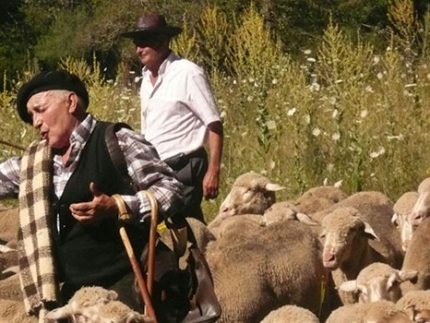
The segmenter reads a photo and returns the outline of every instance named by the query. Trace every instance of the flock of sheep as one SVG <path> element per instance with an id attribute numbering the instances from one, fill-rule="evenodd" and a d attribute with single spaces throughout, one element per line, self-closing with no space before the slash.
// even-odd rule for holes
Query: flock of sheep
<path id="1" fill-rule="evenodd" d="M 430 218 L 430 178 L 423 180 L 415 192 L 405 192 L 395 204 L 382 193 L 373 191 L 361 192 L 348 196 L 338 188 L 330 186 L 313 187 L 295 200 L 276 202 L 276 191 L 284 188 L 258 173 L 250 172 L 238 177 L 221 206 L 218 215 L 206 226 L 196 220 L 189 220 L 200 249 L 204 252 L 213 276 L 215 289 L 223 311 L 219 322 L 231 323 L 318 322 L 430 322 Z M 52 323 L 67 317 L 71 322 L 114 323 L 147 322 L 144 316 L 131 310 L 119 301 L 115 292 L 96 287 L 86 287 L 77 292 L 66 306 L 47 313 L 45 320 Z M 16 244 L 17 210 L 5 210 L 0 213 L 0 322 L 36 322 L 35 318 L 25 317 L 17 276 Z"/>

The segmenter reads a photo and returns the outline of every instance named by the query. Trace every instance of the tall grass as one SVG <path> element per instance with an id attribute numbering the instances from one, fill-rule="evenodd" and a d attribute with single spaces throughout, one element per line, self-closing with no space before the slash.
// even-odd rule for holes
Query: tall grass
<path id="1" fill-rule="evenodd" d="M 337 183 L 347 193 L 363 190 L 376 190 L 384 192 L 394 200 L 405 191 L 415 189 L 418 182 L 430 174 L 430 92 L 429 13 L 422 24 L 416 23 L 410 0 L 391 0 L 390 14 L 393 30 L 388 34 L 385 52 L 377 52 L 371 44 L 347 37 L 336 24 L 331 22 L 314 52 L 307 50 L 294 59 L 280 49 L 274 36 L 266 28 L 261 15 L 252 7 L 235 20 L 227 22 L 224 15 L 215 8 L 209 8 L 203 13 L 199 24 L 195 26 L 184 26 L 184 33 L 174 41 L 174 49 L 185 56 L 206 66 L 225 127 L 225 140 L 220 197 L 214 202 L 206 202 L 204 206 L 208 220 L 212 217 L 238 175 L 249 170 L 260 172 L 288 188 L 278 198 L 284 199 L 296 196 L 312 186 Z M 129 122 L 135 129 L 139 129 L 139 101 L 137 87 L 126 87 L 122 79 L 103 80 L 99 65 L 88 66 L 79 61 L 67 59 L 61 65 L 81 76 L 89 86 L 90 98 L 90 111 L 102 119 Z M 26 144 L 33 133 L 20 123 L 14 109 L 15 92 L 3 89 L 0 98 L 4 116 L 1 136 L 17 143 Z M 1 146 L 0 155 L 4 158 L 18 151 Z"/>

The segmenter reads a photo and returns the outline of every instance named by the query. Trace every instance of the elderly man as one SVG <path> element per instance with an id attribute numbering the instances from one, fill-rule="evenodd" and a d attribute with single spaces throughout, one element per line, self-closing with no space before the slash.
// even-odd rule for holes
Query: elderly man
<path id="1" fill-rule="evenodd" d="M 85 85 L 77 76 L 66 71 L 41 72 L 20 88 L 17 98 L 18 113 L 22 120 L 33 125 L 41 137 L 27 148 L 22 158 L 12 158 L 0 164 L 0 197 L 19 194 L 20 215 L 19 246 L 20 277 L 26 310 L 37 316 L 41 310 L 48 309 L 68 300 L 76 290 L 85 285 L 97 285 L 117 290 L 121 299 L 133 307 L 138 305 L 130 304 L 133 276 L 130 264 L 118 232 L 118 207 L 112 194 L 120 194 L 132 216 L 125 224 L 136 252 L 140 252 L 146 242 L 147 232 L 146 218 L 150 215 L 150 204 L 143 190 L 152 192 L 160 207 L 160 215 L 165 217 L 171 215 L 171 210 L 177 206 L 181 196 L 182 184 L 175 179 L 172 170 L 160 160 L 154 148 L 142 136 L 126 128 L 119 129 L 116 133 L 118 147 L 122 151 L 132 184 L 119 172 L 108 151 L 105 136 L 109 123 L 98 121 L 86 112 L 89 100 Z M 129 282 L 129 288 L 120 289 L 124 282 Z M 59 282 L 65 282 L 59 292 Z"/>
<path id="2" fill-rule="evenodd" d="M 178 179 L 185 184 L 184 197 L 184 208 L 176 218 L 179 222 L 183 216 L 191 216 L 204 221 L 203 215 L 200 205 L 203 197 L 208 198 L 215 198 L 218 194 L 220 167 L 223 144 L 223 128 L 207 78 L 203 70 L 195 64 L 174 54 L 169 47 L 170 40 L 182 31 L 179 27 L 169 26 L 163 16 L 158 14 L 149 14 L 138 19 L 135 29 L 122 35 L 132 39 L 136 47 L 136 53 L 144 66 L 142 72 L 143 77 L 140 91 L 142 119 L 142 132 L 145 136 L 155 147 L 163 160 L 175 170 Z M 209 149 L 209 161 L 204 147 L 206 143 Z"/>

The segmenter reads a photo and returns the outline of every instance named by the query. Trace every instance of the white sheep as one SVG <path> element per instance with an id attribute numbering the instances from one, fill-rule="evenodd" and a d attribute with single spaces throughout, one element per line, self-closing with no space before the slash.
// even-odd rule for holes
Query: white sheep
<path id="1" fill-rule="evenodd" d="M 406 312 L 410 320 L 414 322 L 430 322 L 430 290 L 414 290 L 406 293 L 396 304 L 396 309 Z"/>
<path id="2" fill-rule="evenodd" d="M 318 239 L 306 225 L 295 221 L 284 221 L 275 226 L 265 227 L 257 227 L 247 235 L 247 239 L 236 239 L 236 231 L 228 231 L 222 238 L 210 243 L 207 248 L 206 255 L 214 280 L 215 291 L 223 310 L 219 322 L 257 322 L 261 320 L 272 310 L 282 305 L 293 304 L 304 307 L 315 313 L 319 311 L 321 303 L 321 285 L 325 283 L 326 278 L 320 255 L 321 251 Z"/>
<path id="3" fill-rule="evenodd" d="M 400 284 L 406 281 L 417 278 L 417 271 L 405 270 L 397 270 L 386 264 L 377 262 L 362 269 L 356 279 L 345 282 L 340 285 L 339 289 L 345 292 L 357 293 L 359 302 L 362 303 L 374 302 L 382 300 L 387 300 L 395 303 L 397 301 L 401 298 L 402 294 Z"/>
<path id="4" fill-rule="evenodd" d="M 67 319 L 83 323 L 111 323 L 148 322 L 143 315 L 132 310 L 126 305 L 117 300 L 118 295 L 115 291 L 109 290 L 96 286 L 90 287 L 83 287 L 76 292 L 65 306 L 52 310 L 46 314 L 45 319 L 49 322 L 57 322 L 58 320 Z"/>
<path id="5" fill-rule="evenodd" d="M 307 309 L 298 306 L 292 305 L 286 305 L 281 307 L 270 312 L 260 323 L 286 323 L 284 322 L 293 323 L 321 323 L 317 316 Z"/>
<path id="6" fill-rule="evenodd" d="M 271 206 L 276 200 L 275 192 L 285 188 L 271 181 L 266 177 L 252 171 L 241 175 L 234 181 L 231 190 L 222 203 L 218 214 L 215 219 L 218 218 L 223 218 L 240 214 L 263 214 L 265 210 Z"/>
<path id="7" fill-rule="evenodd" d="M 393 207 L 394 213 L 391 220 L 394 225 L 396 226 L 400 233 L 402 248 L 403 251 L 406 251 L 409 242 L 412 236 L 413 232 L 412 226 L 409 221 L 409 217 L 416 202 L 418 198 L 418 192 L 411 191 L 403 194 L 396 202 Z"/>
<path id="8" fill-rule="evenodd" d="M 38 318 L 34 316 L 30 316 L 26 313 L 22 299 L 20 300 L 0 299 L 0 322 L 7 323 L 37 323 L 39 322 Z"/>
<path id="9" fill-rule="evenodd" d="M 418 276 L 416 281 L 402 284 L 402 289 L 403 293 L 412 290 L 421 290 L 430 289 L 430 218 L 425 218 L 415 231 L 410 242 L 409 247 L 406 252 L 402 268 L 402 270 L 413 270 L 418 272 Z"/>
<path id="10" fill-rule="evenodd" d="M 246 239 L 248 233 L 254 231 L 260 227 L 265 225 L 264 220 L 262 216 L 258 214 L 242 214 L 221 219 L 216 219 L 209 223 L 208 227 L 216 239 L 221 239 L 225 234 L 233 236 L 237 239 Z M 236 234 L 232 234 L 231 231 L 235 231 Z"/>
<path id="11" fill-rule="evenodd" d="M 314 187 L 303 193 L 300 197 L 296 199 L 295 205 L 299 213 L 309 214 L 317 212 L 323 210 L 336 204 L 347 197 L 347 194 L 342 191 L 338 188 L 333 186 L 317 186 L 319 187 Z"/>
<path id="12" fill-rule="evenodd" d="M 305 224 L 312 225 L 319 225 L 317 222 L 313 221 L 311 217 L 304 213 L 300 212 L 294 202 L 288 201 L 280 201 L 282 202 L 277 202 L 273 204 L 264 212 L 263 217 L 263 221 L 265 225 L 269 225 L 275 223 L 286 220 L 296 220 Z"/>
<path id="13" fill-rule="evenodd" d="M 374 323 L 378 322 L 391 323 L 413 323 L 408 318 L 405 312 L 397 308 L 395 304 L 389 301 L 384 300 L 380 301 L 367 303 L 362 303 L 350 304 L 340 307 L 331 313 L 326 322 L 327 323 L 343 323 L 347 322 L 352 323 Z"/>
<path id="14" fill-rule="evenodd" d="M 393 253 L 388 246 L 384 245 L 379 233 L 383 234 L 383 229 L 379 232 L 375 233 L 374 229 L 366 222 L 361 219 L 361 215 L 356 208 L 348 207 L 339 207 L 323 218 L 321 238 L 324 238 L 323 249 L 323 263 L 326 268 L 332 271 L 333 280 L 336 286 L 340 286 L 344 281 L 355 279 L 361 270 L 373 262 L 384 262 L 392 265 L 396 262 Z M 353 303 L 358 300 L 352 295 L 340 292 L 340 296 L 344 304 L 349 303 Z M 378 240 L 371 246 L 369 240 Z"/>

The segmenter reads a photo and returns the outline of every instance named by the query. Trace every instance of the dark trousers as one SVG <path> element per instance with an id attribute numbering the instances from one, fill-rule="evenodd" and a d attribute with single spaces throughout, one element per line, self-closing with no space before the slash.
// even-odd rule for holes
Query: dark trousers
<path id="1" fill-rule="evenodd" d="M 208 168 L 208 155 L 203 147 L 189 154 L 180 154 L 167 159 L 165 161 L 175 172 L 176 178 L 184 184 L 183 197 L 182 201 L 184 206 L 171 218 L 175 222 L 182 222 L 187 217 L 193 217 L 205 223 L 203 213 L 201 207 L 201 203 L 203 196 L 203 189 L 202 185 L 204 177 Z"/>

